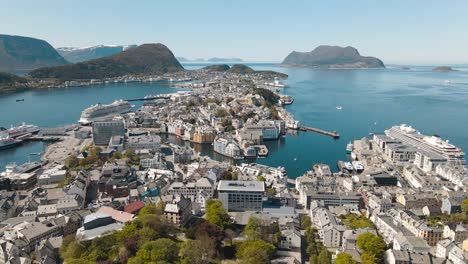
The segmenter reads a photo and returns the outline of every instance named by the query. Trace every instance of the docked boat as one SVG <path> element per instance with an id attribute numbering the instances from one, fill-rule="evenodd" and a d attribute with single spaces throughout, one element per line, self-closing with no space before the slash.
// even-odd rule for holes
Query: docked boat
<path id="1" fill-rule="evenodd" d="M 12 148 L 19 145 L 22 141 L 21 140 L 17 140 L 9 136 L 8 133 L 4 132 L 2 133 L 0 133 L 0 150 L 4 150 L 7 149 Z"/>
<path id="2" fill-rule="evenodd" d="M 23 122 L 22 124 L 16 127 L 13 127 L 13 126 L 9 129 L 8 130 L 8 134 L 10 138 L 14 138 L 22 136 L 28 134 L 35 134 L 39 132 L 41 130 L 38 126 L 30 124 L 26 124 Z"/>
<path id="3" fill-rule="evenodd" d="M 99 104 L 93 105 L 83 111 L 78 122 L 81 124 L 90 124 L 94 119 L 99 118 L 115 115 L 122 114 L 129 112 L 134 106 L 127 101 L 121 100 L 117 100 L 110 104 Z"/>
<path id="4" fill-rule="evenodd" d="M 351 154 L 351 153 L 353 150 L 353 144 L 350 142 L 349 142 L 346 147 L 346 154 Z"/>
<path id="5" fill-rule="evenodd" d="M 365 169 L 364 168 L 363 164 L 359 161 L 353 161 L 352 164 L 352 166 L 356 172 L 361 172 Z"/>
<path id="6" fill-rule="evenodd" d="M 351 163 L 350 162 L 338 161 L 338 167 L 340 171 L 345 172 L 353 172 L 354 169 Z"/>
<path id="7" fill-rule="evenodd" d="M 283 84 L 280 80 L 279 78 L 274 78 L 276 79 L 272 82 L 268 82 L 264 83 L 265 85 L 270 87 L 279 88 L 281 89 L 287 87 L 287 85 Z"/>
<path id="8" fill-rule="evenodd" d="M 350 172 L 352 172 L 354 168 L 351 162 L 344 162 L 345 169 L 349 171 Z"/>
<path id="9" fill-rule="evenodd" d="M 279 100 L 281 106 L 282 105 L 291 105 L 294 101 L 294 99 L 290 96 L 284 96 Z"/>

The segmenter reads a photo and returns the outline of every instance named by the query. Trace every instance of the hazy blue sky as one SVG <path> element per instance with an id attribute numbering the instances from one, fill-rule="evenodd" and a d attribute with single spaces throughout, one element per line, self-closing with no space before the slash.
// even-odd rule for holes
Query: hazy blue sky
<path id="1" fill-rule="evenodd" d="M 36 37 L 46 40 L 54 46 L 87 46 L 101 44 L 136 44 L 159 42 L 167 45 L 176 55 L 191 58 L 206 57 L 238 57 L 250 60 L 280 61 L 291 51 L 310 51 L 318 45 L 326 44 L 356 47 L 362 54 L 376 56 L 389 63 L 468 63 L 468 0 L 391 0 L 387 1 L 373 0 L 309 0 L 305 1 L 247 0 L 226 1 L 220 0 L 165 1 L 121 0 L 2 0 L 0 11 L 0 33 Z"/>

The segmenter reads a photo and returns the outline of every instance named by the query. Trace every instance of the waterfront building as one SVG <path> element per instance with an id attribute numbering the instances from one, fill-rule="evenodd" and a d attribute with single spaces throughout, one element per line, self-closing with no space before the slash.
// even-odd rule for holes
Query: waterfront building
<path id="1" fill-rule="evenodd" d="M 262 203 L 265 190 L 264 182 L 258 181 L 231 181 L 221 180 L 218 184 L 217 190 L 219 199 L 227 211 L 262 211 Z"/>
<path id="2" fill-rule="evenodd" d="M 112 121 L 107 121 L 93 122 L 92 126 L 93 134 L 93 140 L 95 145 L 103 145 L 107 146 L 109 143 L 112 136 L 119 136 L 123 137 L 125 133 L 125 131 L 124 122 L 120 120 L 114 120 Z"/>
<path id="3" fill-rule="evenodd" d="M 242 152 L 236 140 L 234 139 L 232 135 L 228 134 L 218 134 L 215 139 L 213 143 L 213 145 L 214 151 L 225 156 L 236 158 L 240 157 L 242 154 Z"/>
<path id="4" fill-rule="evenodd" d="M 205 143 L 212 143 L 214 140 L 216 136 L 215 130 L 212 128 L 208 126 L 204 126 L 202 127 L 198 127 L 196 128 L 194 133 L 193 134 L 193 142 L 202 144 Z"/>
<path id="5" fill-rule="evenodd" d="M 256 124 L 247 124 L 244 126 L 244 130 L 247 131 L 256 131 L 261 132 L 263 140 L 278 139 L 280 135 L 284 134 L 285 129 L 284 128 L 284 121 L 274 120 L 263 120 L 261 121 L 260 121 Z"/>
<path id="6" fill-rule="evenodd" d="M 191 162 L 193 154 L 193 150 L 189 147 L 175 147 L 177 148 L 173 149 L 173 159 L 174 163 L 179 163 L 186 164 Z"/>

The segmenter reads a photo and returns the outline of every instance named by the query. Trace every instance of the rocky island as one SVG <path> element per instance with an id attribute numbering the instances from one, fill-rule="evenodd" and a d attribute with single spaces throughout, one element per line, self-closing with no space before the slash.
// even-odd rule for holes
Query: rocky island
<path id="1" fill-rule="evenodd" d="M 436 67 L 431 70 L 434 72 L 449 72 L 456 71 L 456 70 L 450 67 L 446 66 L 438 66 L 440 67 Z"/>
<path id="2" fill-rule="evenodd" d="M 347 47 L 321 45 L 310 52 L 301 52 L 293 51 L 286 57 L 282 63 L 283 66 L 302 67 L 307 67 L 321 69 L 360 69 L 381 68 L 385 68 L 384 64 L 379 58 L 371 57 L 361 56 L 357 49 L 349 46 Z"/>

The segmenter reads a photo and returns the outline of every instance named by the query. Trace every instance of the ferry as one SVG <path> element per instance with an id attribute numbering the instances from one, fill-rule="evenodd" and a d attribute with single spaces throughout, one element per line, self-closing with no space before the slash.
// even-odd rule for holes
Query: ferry
<path id="1" fill-rule="evenodd" d="M 91 106 L 83 111 L 78 122 L 83 125 L 92 123 L 93 119 L 109 116 L 127 113 L 135 106 L 131 105 L 128 101 L 122 100 L 117 100 L 110 104 L 105 105 L 100 103 Z"/>
<path id="2" fill-rule="evenodd" d="M 13 126 L 9 129 L 8 130 L 8 134 L 10 138 L 14 138 L 22 136 L 28 134 L 35 134 L 39 132 L 41 130 L 40 127 L 30 124 L 26 124 L 23 122 L 20 126 L 14 127 Z"/>
<path id="3" fill-rule="evenodd" d="M 17 140 L 9 136 L 8 133 L 4 132 L 2 133 L 0 133 L 0 150 L 3 150 L 11 148 L 17 146 L 22 142 L 21 140 Z"/>
<path id="4" fill-rule="evenodd" d="M 281 88 L 279 89 L 287 87 L 287 85 L 281 83 L 281 81 L 277 78 L 275 78 L 274 82 L 267 83 L 269 82 L 264 83 L 264 85 L 276 88 Z"/>

